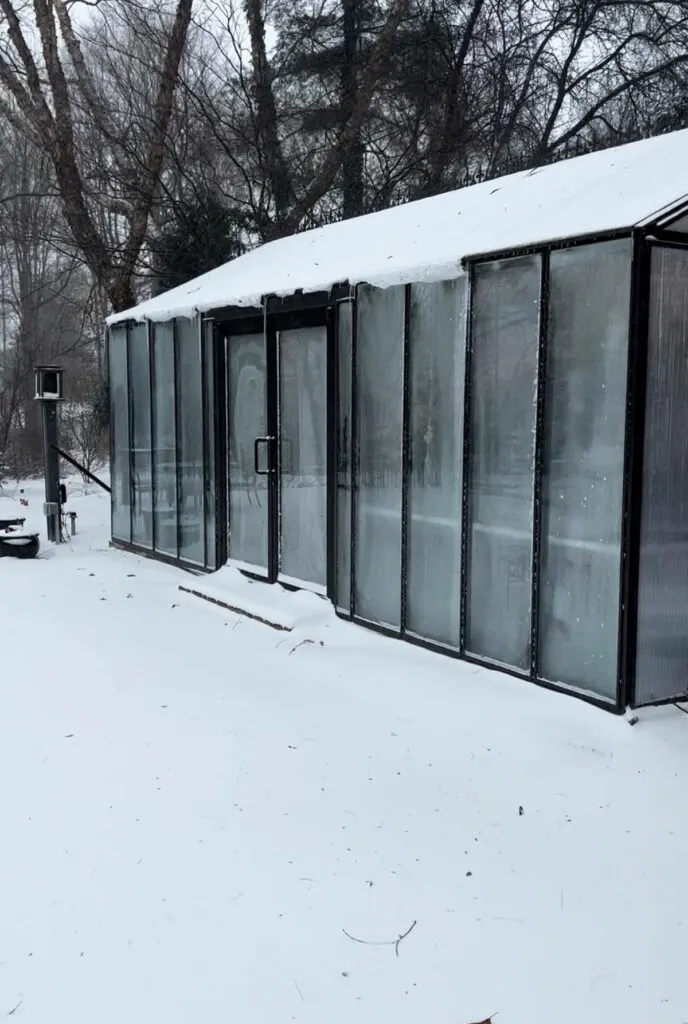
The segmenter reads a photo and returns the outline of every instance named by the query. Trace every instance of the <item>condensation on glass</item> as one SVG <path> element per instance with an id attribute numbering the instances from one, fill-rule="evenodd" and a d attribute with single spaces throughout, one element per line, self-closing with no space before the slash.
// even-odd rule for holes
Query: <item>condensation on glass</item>
<path id="1" fill-rule="evenodd" d="M 470 393 L 470 451 L 468 463 L 467 606 L 465 646 L 467 653 L 527 672 L 531 658 L 532 555 L 535 440 L 541 262 L 537 255 L 477 265 L 474 272 Z"/>
<path id="2" fill-rule="evenodd" d="M 266 437 L 266 356 L 264 335 L 260 333 L 230 336 L 227 340 L 227 393 L 229 509 L 229 557 L 266 574 L 268 565 L 268 476 L 255 472 L 256 438 Z"/>
<path id="3" fill-rule="evenodd" d="M 614 700 L 616 695 L 617 677 L 626 390 L 630 297 L 631 239 L 620 240 L 552 252 L 550 263 L 550 290 L 547 340 L 542 499 L 538 674 L 541 678 Z"/>
<path id="4" fill-rule="evenodd" d="M 129 368 L 131 411 L 130 427 L 132 496 L 132 543 L 148 548 L 152 547 L 153 539 L 152 465 L 151 454 L 151 410 L 150 361 L 147 324 L 136 324 L 131 327 L 129 333 Z"/>
<path id="5" fill-rule="evenodd" d="M 279 368 L 279 412 L 280 518 L 279 571 L 281 578 L 310 583 L 325 589 L 327 576 L 327 335 L 325 326 L 281 331 L 278 336 Z"/>
<path id="6" fill-rule="evenodd" d="M 205 558 L 204 529 L 204 468 L 201 347 L 201 335 L 199 321 L 181 318 L 176 321 L 178 410 L 179 420 L 178 424 L 179 538 L 179 558 L 184 561 L 203 565 Z"/>
<path id="7" fill-rule="evenodd" d="M 208 320 L 203 322 L 203 383 L 205 391 L 205 425 L 206 439 L 205 462 L 205 495 L 206 541 L 205 562 L 207 567 L 213 569 L 217 567 L 216 514 L 216 419 L 214 380 L 214 323 Z"/>
<path id="8" fill-rule="evenodd" d="M 384 289 L 360 286 L 357 295 L 356 375 L 357 459 L 358 480 L 356 484 L 355 611 L 361 618 L 398 629 L 401 623 L 402 456 L 403 416 L 403 366 L 405 291 L 403 287 Z"/>
<path id="9" fill-rule="evenodd" d="M 352 383 L 353 361 L 353 318 L 352 303 L 348 301 L 337 305 L 337 380 L 338 384 L 336 458 L 336 605 L 339 610 L 348 614 L 351 609 L 351 497 L 352 475 Z"/>
<path id="10" fill-rule="evenodd" d="M 638 621 L 635 701 L 639 704 L 683 696 L 688 692 L 688 289 L 688 251 L 656 246 L 652 251 L 649 329 L 638 601 Z"/>
<path id="11" fill-rule="evenodd" d="M 112 414 L 112 437 L 111 441 L 112 459 L 111 476 L 112 498 L 112 534 L 114 539 L 126 542 L 131 541 L 131 487 L 129 457 L 130 444 L 129 439 L 129 417 L 128 413 L 129 397 L 128 386 L 127 327 L 112 327 L 109 336 L 109 383 Z"/>
<path id="12" fill-rule="evenodd" d="M 177 506 L 176 473 L 175 398 L 174 357 L 174 333 L 173 322 L 153 324 L 153 386 L 152 391 L 154 471 L 153 476 L 153 498 L 156 550 L 173 558 L 177 557 Z"/>
<path id="13" fill-rule="evenodd" d="M 466 278 L 457 281 L 412 285 L 409 332 L 410 362 L 410 415 L 411 471 L 408 487 L 409 524 L 408 537 L 407 630 L 421 637 L 456 647 L 460 638 L 461 510 L 463 443 Z"/>

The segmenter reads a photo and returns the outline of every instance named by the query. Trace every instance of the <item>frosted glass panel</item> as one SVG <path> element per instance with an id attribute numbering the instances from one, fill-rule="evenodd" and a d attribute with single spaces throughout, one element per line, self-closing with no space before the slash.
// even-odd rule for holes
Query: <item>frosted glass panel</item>
<path id="1" fill-rule="evenodd" d="M 352 334 L 353 324 L 352 303 L 346 302 L 337 305 L 338 329 L 338 396 L 337 419 L 337 463 L 336 474 L 337 496 L 336 581 L 336 605 L 342 611 L 349 613 L 351 602 L 351 499 L 352 473 Z"/>
<path id="2" fill-rule="evenodd" d="M 178 429 L 179 451 L 179 514 L 180 542 L 179 557 L 186 561 L 203 565 L 205 556 L 204 537 L 204 478 L 203 453 L 202 377 L 199 322 L 181 318 L 177 320 L 177 376 L 179 423 Z"/>
<path id="3" fill-rule="evenodd" d="M 132 469 L 132 542 L 147 548 L 152 547 L 152 492 L 150 364 L 147 327 L 143 324 L 138 324 L 130 328 L 129 347 L 129 366 L 132 410 L 131 429 Z"/>
<path id="4" fill-rule="evenodd" d="M 614 699 L 616 694 L 628 328 L 630 297 L 631 240 L 623 240 L 551 253 L 550 292 L 546 370 L 539 637 L 540 645 L 538 671 L 542 678 Z"/>
<path id="5" fill-rule="evenodd" d="M 407 629 L 422 637 L 455 646 L 459 643 L 460 621 L 461 497 L 465 350 L 465 277 L 453 282 L 413 286 L 411 292 L 410 347 L 411 401 L 410 405 L 411 473 L 409 484 L 409 503 Z"/>
<path id="6" fill-rule="evenodd" d="M 356 498 L 355 607 L 358 615 L 371 621 L 399 628 L 401 618 L 401 540 L 403 357 L 405 294 L 404 287 L 383 290 L 365 286 L 358 289 L 356 358 L 358 471 Z"/>
<path id="7" fill-rule="evenodd" d="M 526 671 L 530 666 L 530 651 L 533 507 L 540 275 L 540 258 L 531 256 L 476 266 L 474 279 L 471 376 L 471 441 L 469 465 L 468 584 L 466 650 L 472 654 Z"/>
<path id="8" fill-rule="evenodd" d="M 688 251 L 656 248 L 653 252 L 648 352 L 646 414 L 641 531 L 636 676 L 636 702 L 640 704 L 687 694 L 688 685 Z"/>
<path id="9" fill-rule="evenodd" d="M 154 324 L 153 361 L 153 423 L 154 469 L 154 509 L 156 550 L 172 557 L 177 557 L 177 517 L 174 355 L 174 335 L 172 323 Z"/>
<path id="10" fill-rule="evenodd" d="M 255 473 L 254 449 L 255 439 L 266 435 L 266 361 L 264 337 L 262 333 L 229 337 L 227 344 L 228 385 L 229 485 L 229 554 L 231 558 L 265 571 L 268 564 L 268 476 Z"/>
<path id="11" fill-rule="evenodd" d="M 129 398 L 127 372 L 127 327 L 115 328 L 110 331 L 108 348 L 109 354 L 109 382 L 111 409 L 112 449 L 111 483 L 112 487 L 112 532 L 113 538 L 128 542 L 131 538 L 131 530 L 129 444 Z"/>
<path id="12" fill-rule="evenodd" d="M 279 333 L 279 397 L 280 481 L 280 576 L 325 587 L 327 559 L 327 337 L 325 327 L 286 330 Z"/>

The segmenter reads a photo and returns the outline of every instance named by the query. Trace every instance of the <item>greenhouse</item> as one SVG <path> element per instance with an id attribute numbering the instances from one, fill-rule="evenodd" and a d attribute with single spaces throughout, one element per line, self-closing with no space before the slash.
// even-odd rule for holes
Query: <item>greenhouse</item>
<path id="1" fill-rule="evenodd" d="M 208 573 L 227 563 L 266 583 L 313 590 L 333 603 L 339 615 L 394 636 L 586 698 L 612 710 L 681 698 L 688 693 L 688 444 L 688 132 L 682 131 L 528 171 L 264 244 L 218 269 L 109 319 L 113 544 Z"/>

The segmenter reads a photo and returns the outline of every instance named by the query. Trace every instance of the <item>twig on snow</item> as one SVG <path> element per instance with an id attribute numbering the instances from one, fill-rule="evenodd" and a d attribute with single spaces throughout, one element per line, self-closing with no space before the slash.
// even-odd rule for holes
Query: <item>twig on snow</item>
<path id="1" fill-rule="evenodd" d="M 399 935 L 395 943 L 395 954 L 398 958 L 399 954 L 399 948 L 400 942 L 408 936 L 414 928 L 417 923 L 415 919 L 407 930 L 407 931 Z"/>
<path id="2" fill-rule="evenodd" d="M 303 645 L 316 645 L 316 641 L 307 638 L 302 640 L 298 643 L 289 651 L 289 655 L 293 654 L 297 649 Z M 324 646 L 323 641 L 319 641 L 320 646 Z"/>
<path id="3" fill-rule="evenodd" d="M 414 920 L 408 929 L 402 933 L 394 940 L 376 941 L 362 939 L 352 935 L 343 928 L 342 929 L 343 933 L 351 940 L 357 943 L 362 944 L 378 946 L 395 946 L 395 955 L 399 957 L 399 945 L 412 931 L 418 922 Z"/>
<path id="4" fill-rule="evenodd" d="M 23 1000 L 21 1000 L 7 1013 L 7 1017 L 9 1017 L 15 1014 L 16 1012 L 21 1006 L 23 1004 Z"/>

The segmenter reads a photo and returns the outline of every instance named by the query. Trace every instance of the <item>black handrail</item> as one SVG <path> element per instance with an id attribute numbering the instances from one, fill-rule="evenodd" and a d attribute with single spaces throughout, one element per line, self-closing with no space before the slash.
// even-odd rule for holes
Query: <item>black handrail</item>
<path id="1" fill-rule="evenodd" d="M 80 464 L 71 456 L 55 445 L 50 446 L 64 459 L 78 470 L 85 476 L 97 484 L 110 494 L 112 489 L 95 475 Z"/>

